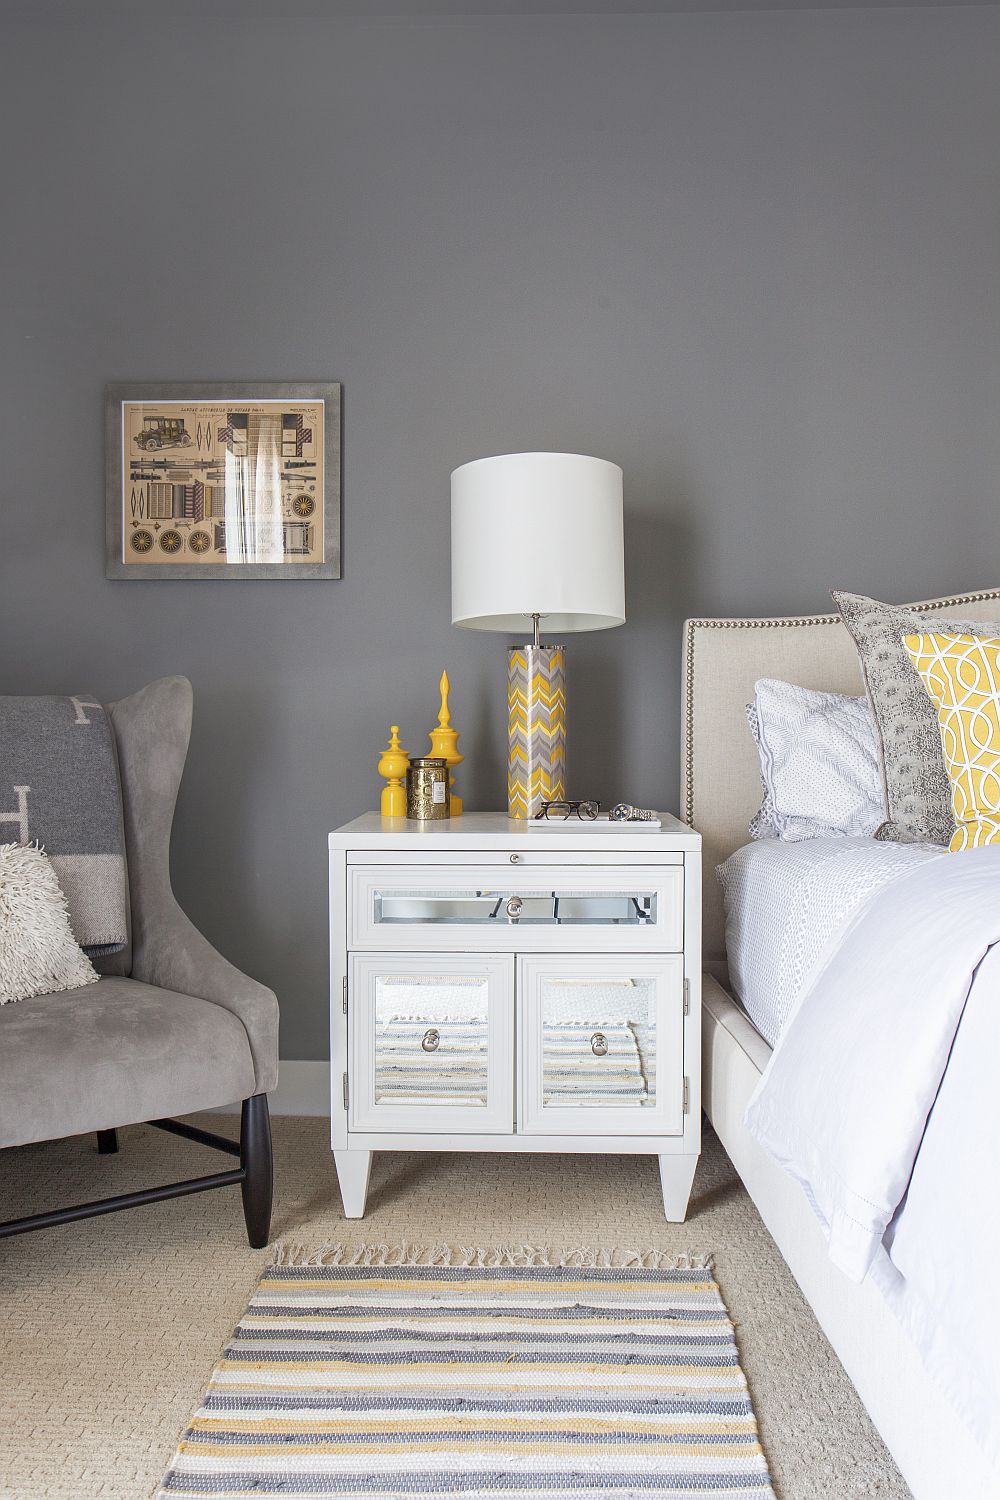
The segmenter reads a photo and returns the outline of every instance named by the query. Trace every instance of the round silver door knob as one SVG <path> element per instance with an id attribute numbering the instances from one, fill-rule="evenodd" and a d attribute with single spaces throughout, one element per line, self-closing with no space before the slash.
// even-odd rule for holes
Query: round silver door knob
<path id="1" fill-rule="evenodd" d="M 523 900 L 516 896 L 509 899 L 506 905 L 506 911 L 508 916 L 512 918 L 518 918 L 523 908 Z"/>
<path id="2" fill-rule="evenodd" d="M 422 1049 L 426 1052 L 433 1052 L 437 1050 L 440 1044 L 440 1034 L 438 1030 L 434 1028 L 430 1028 L 425 1033 L 421 1042 Z"/>
<path id="3" fill-rule="evenodd" d="M 597 1031 L 591 1036 L 591 1049 L 594 1055 L 600 1057 L 605 1056 L 609 1049 L 607 1038 L 604 1033 Z"/>

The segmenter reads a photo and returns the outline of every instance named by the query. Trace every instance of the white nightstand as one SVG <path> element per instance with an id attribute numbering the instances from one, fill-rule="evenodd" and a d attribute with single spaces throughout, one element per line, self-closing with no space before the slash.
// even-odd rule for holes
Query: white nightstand
<path id="1" fill-rule="evenodd" d="M 683 1221 L 700 1146 L 700 965 L 701 838 L 667 813 L 658 832 L 622 825 L 611 832 L 570 825 L 553 832 L 494 813 L 466 815 L 426 825 L 369 813 L 330 834 L 332 1144 L 346 1217 L 363 1217 L 372 1153 L 377 1150 L 584 1152 L 658 1155 L 666 1219 Z"/>

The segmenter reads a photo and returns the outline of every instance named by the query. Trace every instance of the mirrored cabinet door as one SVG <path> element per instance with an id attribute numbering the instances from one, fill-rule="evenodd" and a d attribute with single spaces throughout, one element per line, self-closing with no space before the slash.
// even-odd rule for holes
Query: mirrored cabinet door
<path id="1" fill-rule="evenodd" d="M 574 956 L 518 959 L 518 1026 L 521 1050 L 519 1122 L 525 1133 L 576 1134 L 671 1134 L 683 1131 L 683 960 L 681 955 L 624 959 Z"/>
<path id="2" fill-rule="evenodd" d="M 513 1115 L 513 958 L 508 957 L 440 955 L 385 958 L 365 955 L 351 959 L 348 992 L 348 1030 L 353 1062 L 349 1111 L 352 1129 L 387 1130 L 510 1132 Z"/>

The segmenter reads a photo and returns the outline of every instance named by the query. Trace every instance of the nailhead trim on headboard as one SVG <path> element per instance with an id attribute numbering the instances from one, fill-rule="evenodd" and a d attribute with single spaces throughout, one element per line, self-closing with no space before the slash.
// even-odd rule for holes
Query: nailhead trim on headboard
<path id="1" fill-rule="evenodd" d="M 799 627 L 836 624 L 841 619 L 839 614 L 777 618 L 704 618 L 686 620 L 684 630 L 684 822 L 694 826 L 694 770 L 693 715 L 695 674 L 694 645 L 696 631 L 706 628 L 737 629 L 752 628 Z M 966 605 L 1000 598 L 1000 588 L 926 601 L 906 606 L 917 613 L 954 609 Z"/>

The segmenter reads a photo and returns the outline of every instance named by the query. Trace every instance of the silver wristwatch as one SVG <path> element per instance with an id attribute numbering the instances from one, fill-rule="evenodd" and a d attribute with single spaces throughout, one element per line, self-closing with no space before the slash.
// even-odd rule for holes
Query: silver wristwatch
<path id="1" fill-rule="evenodd" d="M 637 822 L 654 821 L 657 816 L 655 810 L 640 808 L 624 802 L 620 802 L 611 808 L 609 814 L 609 820 L 613 822 Z"/>

